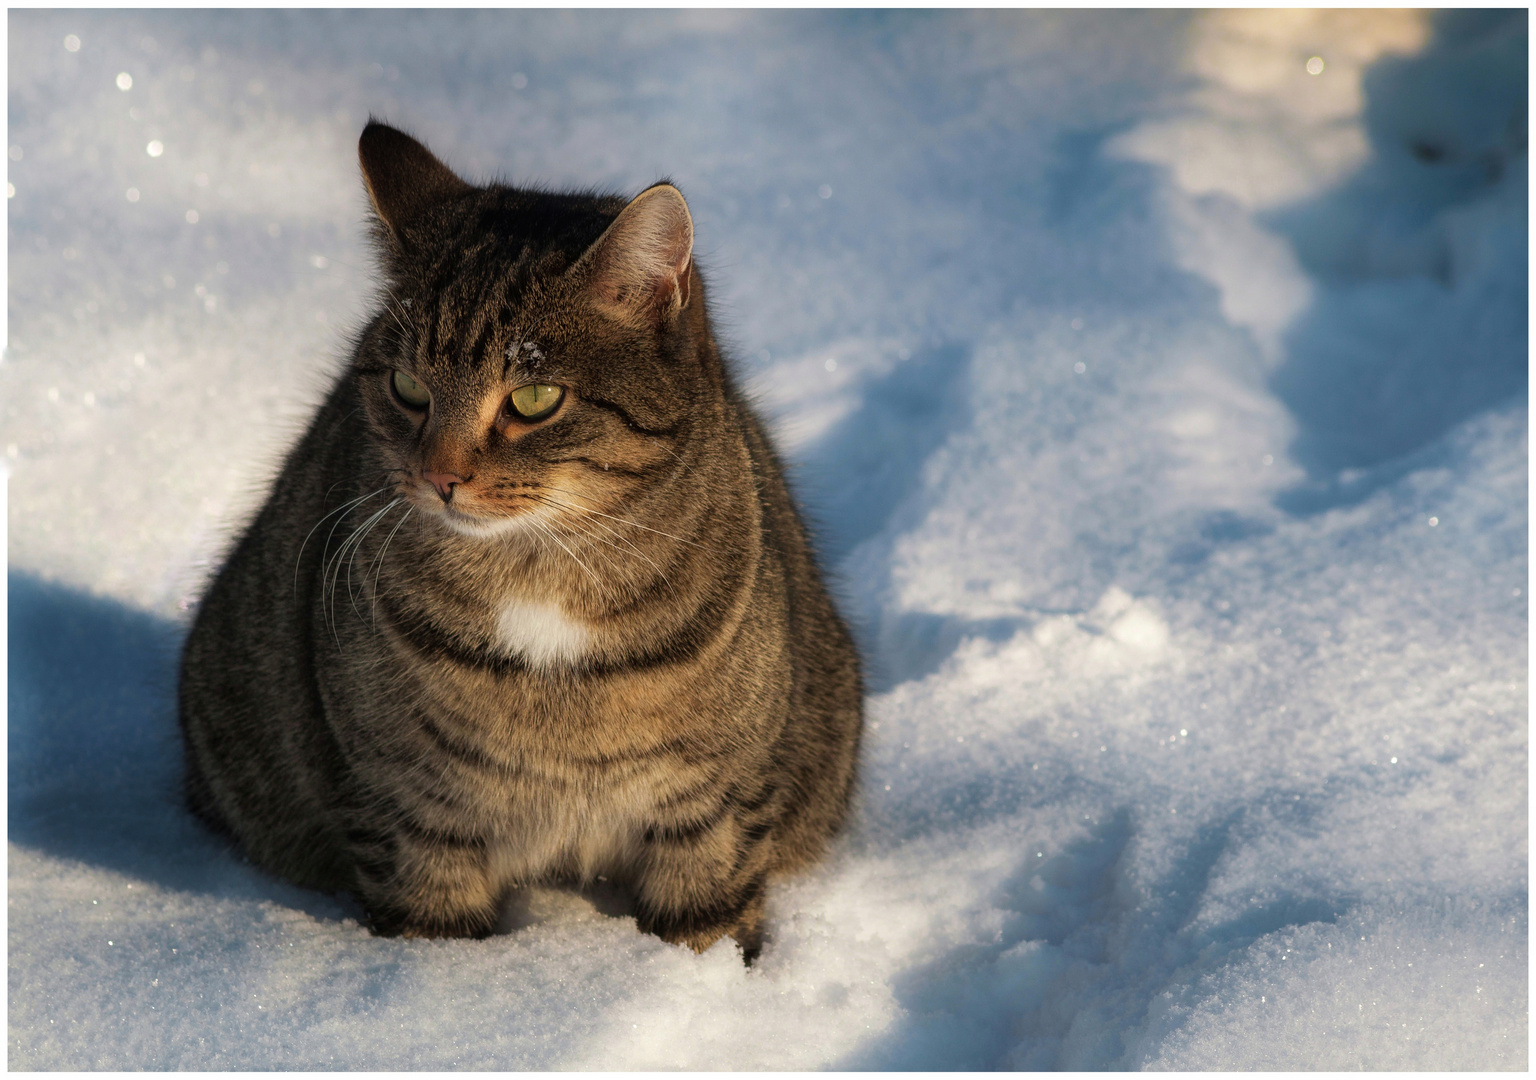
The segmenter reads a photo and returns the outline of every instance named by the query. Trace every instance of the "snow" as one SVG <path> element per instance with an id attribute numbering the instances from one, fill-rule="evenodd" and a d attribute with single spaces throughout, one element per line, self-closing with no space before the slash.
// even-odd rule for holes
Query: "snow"
<path id="1" fill-rule="evenodd" d="M 1525 12 L 630 13 L 232 11 L 10 13 L 10 336 L 0 374 L 9 483 L 9 1063 L 16 1068 L 1482 1069 L 1527 1065 L 1527 25 Z M 463 173 L 635 191 L 666 175 L 688 196 L 716 316 L 784 448 L 870 665 L 869 725 L 857 817 L 827 864 L 772 893 L 769 946 L 750 971 L 727 942 L 697 957 L 573 895 L 538 893 L 487 942 L 373 939 L 353 901 L 288 887 L 244 863 L 180 809 L 174 665 L 189 606 L 337 367 L 371 294 L 354 140 L 370 112 L 411 127 Z"/>

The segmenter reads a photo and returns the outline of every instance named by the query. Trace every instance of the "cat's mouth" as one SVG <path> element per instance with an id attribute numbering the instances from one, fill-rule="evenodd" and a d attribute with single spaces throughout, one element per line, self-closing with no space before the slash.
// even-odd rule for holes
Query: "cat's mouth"
<path id="1" fill-rule="evenodd" d="M 461 535 L 477 538 L 487 538 L 505 535 L 530 528 L 529 513 L 523 512 L 490 516 L 470 512 L 451 503 L 444 504 L 434 498 L 437 505 L 433 508 L 439 520 L 453 531 Z"/>
<path id="2" fill-rule="evenodd" d="M 400 494 L 411 504 L 428 515 L 465 525 L 481 524 L 494 519 L 471 508 L 476 501 L 472 492 L 466 492 L 463 481 L 455 483 L 446 499 L 420 476 L 400 483 Z"/>

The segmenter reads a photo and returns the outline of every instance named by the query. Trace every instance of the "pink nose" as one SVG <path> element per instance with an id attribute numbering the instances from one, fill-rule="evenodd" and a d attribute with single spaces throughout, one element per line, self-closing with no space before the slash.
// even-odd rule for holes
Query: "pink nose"
<path id="1" fill-rule="evenodd" d="M 424 472 L 424 476 L 434 487 L 444 502 L 448 502 L 452 499 L 454 486 L 463 483 L 464 479 L 456 474 L 444 473 Z"/>

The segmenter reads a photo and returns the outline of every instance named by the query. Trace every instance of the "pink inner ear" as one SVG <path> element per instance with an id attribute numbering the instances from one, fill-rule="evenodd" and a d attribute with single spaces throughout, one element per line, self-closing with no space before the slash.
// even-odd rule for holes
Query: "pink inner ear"
<path id="1" fill-rule="evenodd" d="M 600 240 L 594 256 L 595 277 L 592 284 L 597 295 L 606 303 L 633 308 L 652 309 L 659 314 L 687 302 L 686 277 L 691 258 L 692 224 L 681 195 L 669 186 L 642 194 L 623 211 Z"/>

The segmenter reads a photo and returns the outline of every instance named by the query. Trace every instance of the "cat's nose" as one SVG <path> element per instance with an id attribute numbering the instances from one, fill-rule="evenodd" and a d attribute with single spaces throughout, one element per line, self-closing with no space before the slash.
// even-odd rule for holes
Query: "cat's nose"
<path id="1" fill-rule="evenodd" d="M 464 482 L 464 478 L 452 473 L 446 473 L 424 472 L 424 476 L 434 487 L 442 499 L 446 503 L 452 499 L 454 486 Z"/>

